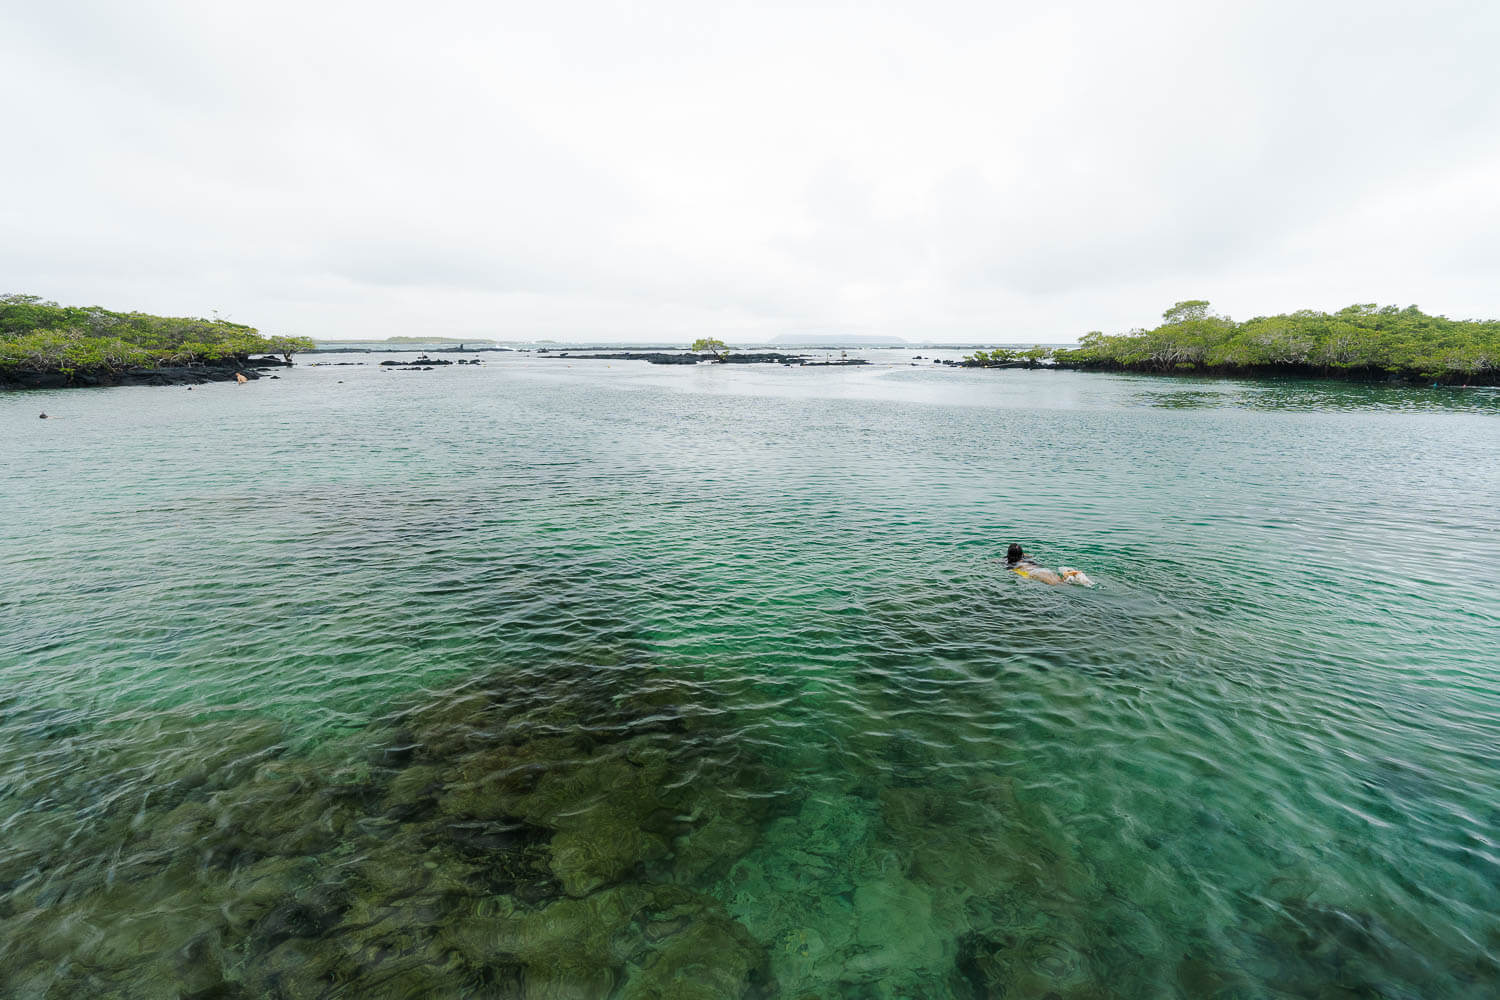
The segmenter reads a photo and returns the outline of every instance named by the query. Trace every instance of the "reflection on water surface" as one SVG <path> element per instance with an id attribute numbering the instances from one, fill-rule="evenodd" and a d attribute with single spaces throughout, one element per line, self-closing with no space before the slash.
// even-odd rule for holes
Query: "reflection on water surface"
<path id="1" fill-rule="evenodd" d="M 1500 390 L 1490 387 L 1438 386 L 1429 387 L 1382 383 L 1354 383 L 1329 380 L 1282 380 L 1250 381 L 1219 379 L 1177 379 L 1145 378 L 1150 387 L 1137 392 L 1136 399 L 1143 404 L 1171 408 L 1216 407 L 1224 406 L 1266 410 L 1321 412 L 1339 411 L 1352 412 L 1396 411 L 1401 412 L 1435 412 L 1500 413 Z"/>

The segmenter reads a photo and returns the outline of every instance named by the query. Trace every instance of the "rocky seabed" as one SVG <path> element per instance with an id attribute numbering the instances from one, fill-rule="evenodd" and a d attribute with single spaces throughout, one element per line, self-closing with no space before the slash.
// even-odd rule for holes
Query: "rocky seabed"
<path id="1" fill-rule="evenodd" d="M 610 666 L 481 677 L 415 698 L 358 733 L 300 748 L 275 721 L 182 712 L 115 716 L 84 728 L 69 715 L 12 717 L 0 771 L 20 805 L 7 825 L 0 867 L 0 994 L 8 997 L 359 998 L 481 997 L 685 1000 L 744 997 L 959 997 L 1255 996 L 1252 975 L 1198 945 L 1169 942 L 1130 900 L 1151 888 L 1113 883 L 1088 864 L 1065 829 L 1002 776 L 934 777 L 932 746 L 912 733 L 851 735 L 845 752 L 869 762 L 863 775 L 828 786 L 787 781 L 800 763 L 720 709 L 707 683 L 676 680 L 651 668 Z M 1378 945 L 1379 927 L 1314 907 L 1297 911 L 1290 943 L 1253 944 L 1302 995 L 1346 996 L 1319 988 L 1329 958 Z"/>

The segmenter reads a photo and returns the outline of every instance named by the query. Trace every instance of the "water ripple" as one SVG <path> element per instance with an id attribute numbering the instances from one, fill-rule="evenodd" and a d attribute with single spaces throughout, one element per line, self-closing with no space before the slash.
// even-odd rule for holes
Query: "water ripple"
<path id="1" fill-rule="evenodd" d="M 6 536 L 0 596 L 0 991 L 10 995 L 454 995 L 653 996 L 695 975 L 716 995 L 1489 997 L 1500 991 L 1500 814 L 1493 802 L 1500 723 L 1493 636 L 1500 619 L 1500 536 L 1484 515 L 1500 491 L 1493 406 L 1448 393 L 990 372 L 609 372 L 520 359 L 399 383 L 377 371 L 294 369 L 269 393 L 126 390 L 65 395 L 50 439 L 0 398 Z M 1007 542 L 1089 572 L 1097 588 L 1047 588 L 1004 572 Z"/>

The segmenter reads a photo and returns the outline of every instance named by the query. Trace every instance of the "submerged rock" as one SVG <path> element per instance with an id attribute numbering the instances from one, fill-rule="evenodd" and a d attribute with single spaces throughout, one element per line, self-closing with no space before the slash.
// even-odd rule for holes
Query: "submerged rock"
<path id="1" fill-rule="evenodd" d="M 754 821 L 744 814 L 736 815 L 720 812 L 713 815 L 691 832 L 678 838 L 674 845 L 674 881 L 690 884 L 709 878 L 721 876 L 726 868 L 749 850 L 755 842 L 756 832 Z"/>
<path id="2" fill-rule="evenodd" d="M 1056 997 L 1060 1000 L 1100 1000 L 1113 994 L 1104 981 L 1094 976 L 1083 953 L 1062 937 L 1037 931 L 1020 938 L 989 938 L 979 934 L 969 934 L 960 940 L 955 968 L 956 981 L 973 1000 L 1020 996 Z"/>
<path id="3" fill-rule="evenodd" d="M 845 962 L 843 979 L 855 981 L 890 981 L 906 975 L 931 975 L 945 970 L 951 957 L 945 951 L 945 942 L 933 922 L 933 902 L 931 894 L 904 877 L 892 876 L 884 880 L 862 884 L 854 891 L 853 918 L 856 929 L 854 937 L 860 949 Z"/>
<path id="4" fill-rule="evenodd" d="M 640 966 L 632 969 L 620 992 L 620 1000 L 738 1000 L 768 982 L 768 965 L 766 955 L 744 927 L 718 914 L 702 915 L 679 933 L 668 937 L 662 947 L 649 955 Z"/>
<path id="5" fill-rule="evenodd" d="M 715 737 L 707 719 L 681 710 L 702 692 L 683 692 L 659 673 L 628 666 L 565 667 L 520 686 L 503 676 L 469 682 L 409 705 L 362 734 L 293 753 L 279 724 L 255 720 L 205 723 L 159 715 L 71 747 L 40 734 L 24 755 L 34 778 L 14 791 L 46 804 L 11 825 L 0 871 L 0 993 L 21 995 L 196 996 L 738 996 L 765 979 L 766 953 L 718 900 L 679 885 L 724 870 L 752 845 L 766 799 L 724 791 L 760 779 L 740 749 Z M 134 779 L 137 773 L 161 776 L 159 784 Z"/>
<path id="6" fill-rule="evenodd" d="M 559 832 L 551 841 L 551 869 L 569 896 L 583 896 L 601 886 L 616 882 L 645 862 L 661 858 L 669 852 L 664 838 L 641 831 L 629 814 L 607 809 L 591 811 L 586 825 L 578 829 Z"/>

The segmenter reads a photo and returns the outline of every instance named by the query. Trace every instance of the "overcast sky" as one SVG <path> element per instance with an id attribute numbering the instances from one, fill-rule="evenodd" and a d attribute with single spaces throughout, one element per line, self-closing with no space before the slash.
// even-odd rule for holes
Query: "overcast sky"
<path id="1" fill-rule="evenodd" d="M 346 339 L 404 334 L 673 342 L 705 334 L 744 344 L 788 333 L 895 335 L 917 341 L 1068 341 L 1089 330 L 1151 325 L 1174 300 L 1205 297 L 1234 318 L 1363 302 L 1411 305 L 1458 318 L 1500 315 L 1500 2 L 1166 2 L 636 3 L 280 2 L 0 0 L 0 290 L 171 315 L 221 314 L 271 332 Z"/>

